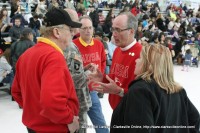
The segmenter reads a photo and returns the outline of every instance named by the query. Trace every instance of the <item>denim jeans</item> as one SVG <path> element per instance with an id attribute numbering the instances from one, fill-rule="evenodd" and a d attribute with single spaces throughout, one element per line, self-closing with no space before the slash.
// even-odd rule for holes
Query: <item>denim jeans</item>
<path id="1" fill-rule="evenodd" d="M 107 127 L 106 129 L 106 124 L 104 116 L 102 112 L 101 104 L 96 91 L 91 91 L 93 92 L 90 92 L 91 99 L 92 101 L 92 105 L 89 110 L 88 112 L 88 116 L 89 116 L 94 126 L 96 133 L 109 133 L 109 131 Z"/>
<path id="2" fill-rule="evenodd" d="M 9 83 L 11 87 L 12 85 L 12 84 L 14 77 L 13 71 L 12 71 L 8 74 L 7 75 L 2 81 L 2 83 Z"/>
<path id="3" fill-rule="evenodd" d="M 109 74 L 110 70 L 110 66 L 106 66 L 105 70 L 105 74 Z"/>

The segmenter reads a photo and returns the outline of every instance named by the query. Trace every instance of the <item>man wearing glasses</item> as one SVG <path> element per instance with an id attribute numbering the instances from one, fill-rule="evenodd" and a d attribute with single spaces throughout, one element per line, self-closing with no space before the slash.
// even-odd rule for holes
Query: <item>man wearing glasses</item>
<path id="1" fill-rule="evenodd" d="M 104 73 L 106 65 L 106 57 L 104 47 L 102 43 L 99 40 L 92 38 L 94 29 L 93 28 L 92 21 L 89 16 L 84 16 L 79 19 L 82 24 L 82 26 L 80 29 L 80 37 L 76 39 L 73 41 L 79 49 L 81 53 L 83 61 L 83 65 L 85 66 L 91 63 L 96 64 L 98 70 Z M 93 91 L 91 87 L 89 85 L 90 90 L 90 94 L 92 102 L 92 106 L 89 109 L 88 114 L 93 124 L 96 131 L 96 133 L 108 133 L 109 131 L 106 126 L 106 124 L 99 99 L 96 91 Z"/>
<path id="2" fill-rule="evenodd" d="M 23 110 L 23 114 L 22 119 L 23 123 L 27 128 L 29 133 L 36 133 L 42 132 L 63 133 L 74 132 L 79 129 L 78 112 L 79 114 L 79 103 L 76 94 L 73 82 L 64 58 L 63 52 L 70 43 L 71 41 L 71 28 L 80 28 L 82 24 L 72 21 L 68 13 L 61 9 L 54 8 L 46 13 L 44 21 L 45 23 L 45 27 L 41 27 L 41 33 L 43 37 L 39 38 L 37 44 L 31 48 L 26 51 L 19 59 L 16 66 L 16 73 L 13 84 L 12 89 L 12 95 L 16 101 Z"/>
<path id="3" fill-rule="evenodd" d="M 100 71 L 96 70 L 98 71 L 89 75 L 91 82 L 96 83 L 94 84 L 96 85 L 92 87 L 97 91 L 103 93 L 109 93 L 109 102 L 113 110 L 114 109 L 115 109 L 118 104 L 123 96 L 127 93 L 129 83 L 135 79 L 134 71 L 136 63 L 135 62 L 136 59 L 139 58 L 141 49 L 142 49 L 142 45 L 138 43 L 134 37 L 135 36 L 135 32 L 137 29 L 138 22 L 136 18 L 130 13 L 126 12 L 119 15 L 114 19 L 113 24 L 111 30 L 113 34 L 112 33 L 113 38 L 114 36 L 115 44 L 117 47 L 114 52 L 110 72 L 108 75 L 103 75 Z"/>

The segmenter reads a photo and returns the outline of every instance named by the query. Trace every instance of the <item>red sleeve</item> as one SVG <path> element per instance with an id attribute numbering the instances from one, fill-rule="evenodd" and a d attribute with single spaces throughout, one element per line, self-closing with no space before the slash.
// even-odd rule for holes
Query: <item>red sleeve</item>
<path id="1" fill-rule="evenodd" d="M 168 44 L 168 48 L 171 50 L 173 50 L 173 48 L 172 44 Z"/>

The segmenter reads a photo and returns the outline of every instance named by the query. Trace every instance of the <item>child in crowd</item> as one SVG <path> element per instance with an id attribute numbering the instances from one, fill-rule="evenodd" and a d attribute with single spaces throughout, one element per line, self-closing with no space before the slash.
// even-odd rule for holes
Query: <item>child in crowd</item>
<path id="1" fill-rule="evenodd" d="M 183 67 L 182 71 L 183 71 L 185 70 L 185 66 L 186 68 L 187 73 L 189 71 L 189 67 L 191 63 L 192 59 L 192 54 L 190 49 L 187 49 L 184 57 L 185 58 Z"/>

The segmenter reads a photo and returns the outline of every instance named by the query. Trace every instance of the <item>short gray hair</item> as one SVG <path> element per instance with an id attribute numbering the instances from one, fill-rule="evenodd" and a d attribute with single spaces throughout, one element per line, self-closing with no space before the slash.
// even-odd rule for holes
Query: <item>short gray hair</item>
<path id="1" fill-rule="evenodd" d="M 127 22 L 127 28 L 135 29 L 134 30 L 134 32 L 137 31 L 138 25 L 138 20 L 132 13 L 128 12 L 123 12 L 118 15 L 118 16 L 122 15 L 126 15 L 128 19 Z"/>
<path id="2" fill-rule="evenodd" d="M 52 34 L 54 28 L 63 28 L 64 26 L 64 24 L 60 24 L 62 25 L 51 26 L 49 27 L 43 26 L 40 28 L 40 32 L 42 37 L 50 37 Z"/>
<path id="3" fill-rule="evenodd" d="M 85 16 L 81 16 L 79 19 L 80 22 L 82 19 L 87 19 L 91 21 L 93 23 L 91 18 L 87 15 L 83 15 Z"/>

